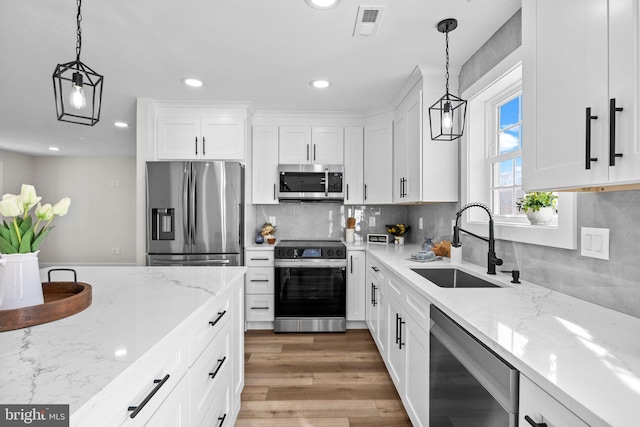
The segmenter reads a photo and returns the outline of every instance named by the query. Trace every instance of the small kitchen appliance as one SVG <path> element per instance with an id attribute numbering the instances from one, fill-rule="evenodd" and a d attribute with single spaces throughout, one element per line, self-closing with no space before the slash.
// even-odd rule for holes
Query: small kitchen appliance
<path id="1" fill-rule="evenodd" d="M 339 241 L 310 241 L 283 240 L 276 244 L 274 255 L 275 275 L 275 316 L 274 329 L 276 333 L 287 332 L 346 332 L 346 269 L 347 265 L 345 245 Z"/>
<path id="2" fill-rule="evenodd" d="M 344 167 L 341 165 L 278 165 L 279 180 L 278 199 L 282 202 L 302 202 L 306 201 L 325 202 L 334 202 L 339 203 L 344 201 L 343 180 Z"/>

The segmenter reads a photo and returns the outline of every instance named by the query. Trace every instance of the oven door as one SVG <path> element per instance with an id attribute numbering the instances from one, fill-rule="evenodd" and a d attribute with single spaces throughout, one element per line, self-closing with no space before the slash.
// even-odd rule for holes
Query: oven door
<path id="1" fill-rule="evenodd" d="M 275 332 L 299 332 L 326 331 L 328 327 L 333 331 L 346 331 L 346 266 L 322 266 L 312 263 L 314 265 L 275 267 Z"/>

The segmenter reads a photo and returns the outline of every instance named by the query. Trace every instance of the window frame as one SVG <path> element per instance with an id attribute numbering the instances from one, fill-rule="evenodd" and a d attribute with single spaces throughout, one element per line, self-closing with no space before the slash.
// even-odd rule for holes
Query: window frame
<path id="1" fill-rule="evenodd" d="M 478 201 L 491 207 L 491 170 L 487 167 L 490 145 L 486 142 L 492 140 L 496 132 L 496 126 L 486 126 L 490 116 L 495 116 L 493 108 L 496 104 L 496 100 L 509 91 L 522 86 L 522 49 L 521 46 L 503 60 L 462 93 L 462 98 L 468 100 L 467 115 L 467 130 L 461 141 L 461 206 Z M 494 219 L 494 229 L 496 239 L 569 249 L 577 249 L 577 200 L 576 193 L 560 192 L 558 196 L 558 213 L 551 225 L 541 226 L 531 226 L 525 216 L 516 216 L 509 218 L 497 215 Z M 488 235 L 488 217 L 485 212 L 479 209 L 468 209 L 461 217 L 463 228 L 480 235 Z M 522 117 L 522 127 L 526 126 L 526 117 Z M 523 104 L 526 94 L 523 94 Z M 522 170 L 523 176 L 527 170 Z M 523 139 L 522 144 L 527 144 Z"/>

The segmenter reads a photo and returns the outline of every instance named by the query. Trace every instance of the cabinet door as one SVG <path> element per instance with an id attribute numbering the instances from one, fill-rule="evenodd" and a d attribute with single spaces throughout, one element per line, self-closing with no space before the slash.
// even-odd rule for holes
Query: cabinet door
<path id="1" fill-rule="evenodd" d="M 544 423 L 549 427 L 586 427 L 588 425 L 572 412 L 557 401 L 525 376 L 520 374 L 519 395 L 519 426 L 527 426 L 531 424 L 525 420 L 525 416 L 527 416 L 537 423 Z"/>
<path id="2" fill-rule="evenodd" d="M 246 318 L 247 322 L 274 322 L 274 293 L 269 294 L 254 294 L 246 295 Z"/>
<path id="3" fill-rule="evenodd" d="M 367 272 L 365 275 L 365 319 L 370 332 L 373 338 L 375 339 L 377 332 L 377 325 L 374 321 L 375 317 L 375 306 L 374 297 L 375 289 L 374 291 L 375 282 L 371 274 Z"/>
<path id="4" fill-rule="evenodd" d="M 608 67 L 607 60 L 607 0 L 567 0 L 562 2 L 525 0 L 523 4 L 523 112 L 523 121 L 528 122 L 523 128 L 523 186 L 527 191 L 585 186 L 606 182 L 607 178 L 608 103 L 607 98 Z M 592 140 L 590 157 L 598 160 L 589 163 L 589 170 L 586 162 L 588 137 Z M 598 119 L 587 119 L 587 108 L 591 108 L 590 114 Z M 589 136 L 586 131 L 589 125 L 590 129 Z"/>
<path id="5" fill-rule="evenodd" d="M 278 176 L 277 170 L 278 164 L 278 126 L 254 126 L 253 131 L 252 158 L 252 200 L 253 204 L 278 204 L 277 194 Z"/>
<path id="6" fill-rule="evenodd" d="M 311 140 L 311 128 L 305 126 L 299 127 L 280 127 L 279 132 L 279 158 L 278 162 L 281 164 L 307 164 L 312 162 L 311 157 L 312 153 Z"/>
<path id="7" fill-rule="evenodd" d="M 386 321 L 388 336 L 388 367 L 389 373 L 401 397 L 404 393 L 404 380 L 406 369 L 406 323 L 401 305 L 392 297 L 388 295 L 386 301 Z"/>
<path id="8" fill-rule="evenodd" d="M 240 398 L 244 385 L 244 322 L 245 318 L 244 313 L 244 287 L 240 285 L 233 288 L 232 319 L 232 338 L 231 336 L 232 347 L 230 356 L 232 359 L 232 376 L 231 387 L 233 395 L 232 406 L 235 413 L 239 411 Z"/>
<path id="9" fill-rule="evenodd" d="M 157 146 L 157 158 L 161 160 L 188 160 L 195 159 L 201 152 L 201 134 L 200 121 L 199 117 L 158 117 L 156 130 Z"/>
<path id="10" fill-rule="evenodd" d="M 347 272 L 347 320 L 354 321 L 361 321 L 365 320 L 365 305 L 366 301 L 365 290 L 365 265 L 366 255 L 365 251 L 348 251 L 347 257 L 348 261 Z"/>
<path id="11" fill-rule="evenodd" d="M 393 155 L 393 176 L 392 195 L 393 203 L 403 203 L 405 196 L 405 182 L 407 178 L 407 122 L 406 117 L 402 116 L 397 118 L 394 124 Z M 414 157 L 419 157 L 415 152 Z"/>
<path id="12" fill-rule="evenodd" d="M 406 364 L 404 405 L 414 426 L 423 426 L 425 427 L 429 425 L 429 362 L 429 333 L 424 330 L 411 316 L 406 316 L 405 323 L 406 329 L 403 336 L 406 335 Z M 428 304 L 424 310 L 428 312 Z"/>
<path id="13" fill-rule="evenodd" d="M 344 157 L 344 172 L 345 194 L 344 204 L 362 204 L 364 200 L 363 196 L 364 192 L 364 148 L 363 127 L 345 127 L 345 134 Z"/>
<path id="14" fill-rule="evenodd" d="M 201 120 L 202 143 L 202 155 L 204 159 L 227 160 L 244 160 L 245 154 L 245 124 L 243 118 L 225 117 L 206 117 Z"/>
<path id="15" fill-rule="evenodd" d="M 636 0 L 617 0 L 609 2 L 609 99 L 615 99 L 617 107 L 624 109 L 616 114 L 615 121 L 616 125 L 615 134 L 614 154 L 619 153 L 624 156 L 615 158 L 615 166 L 609 166 L 609 182 L 620 184 L 634 182 L 640 182 L 640 141 L 638 137 L 638 124 L 640 120 L 640 112 L 638 108 L 638 102 L 640 87 L 638 80 L 638 62 L 640 53 L 639 38 L 640 8 Z"/>
<path id="16" fill-rule="evenodd" d="M 312 145 L 311 162 L 315 164 L 340 165 L 344 164 L 344 127 L 312 127 Z"/>
<path id="17" fill-rule="evenodd" d="M 390 204 L 392 201 L 392 188 L 393 178 L 392 174 L 393 136 L 393 122 L 390 121 L 379 124 L 365 126 L 364 157 L 364 184 L 365 188 L 364 201 L 365 204 Z"/>
<path id="18" fill-rule="evenodd" d="M 145 425 L 151 427 L 189 427 L 189 382 L 187 377 L 183 377 L 176 387 L 166 399 Z"/>

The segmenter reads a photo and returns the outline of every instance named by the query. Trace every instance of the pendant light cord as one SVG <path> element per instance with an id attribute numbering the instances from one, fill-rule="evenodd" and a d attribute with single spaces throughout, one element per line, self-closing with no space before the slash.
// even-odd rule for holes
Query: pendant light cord
<path id="1" fill-rule="evenodd" d="M 447 28 L 445 32 L 446 48 L 445 50 L 446 54 L 446 71 L 445 75 L 446 81 L 446 94 L 449 94 L 449 29 Z"/>
<path id="2" fill-rule="evenodd" d="M 76 51 L 77 61 L 80 62 L 80 55 L 81 51 L 82 39 L 81 32 L 82 34 L 81 25 L 82 16 L 81 13 L 81 0 L 77 0 L 77 32 Z"/>

